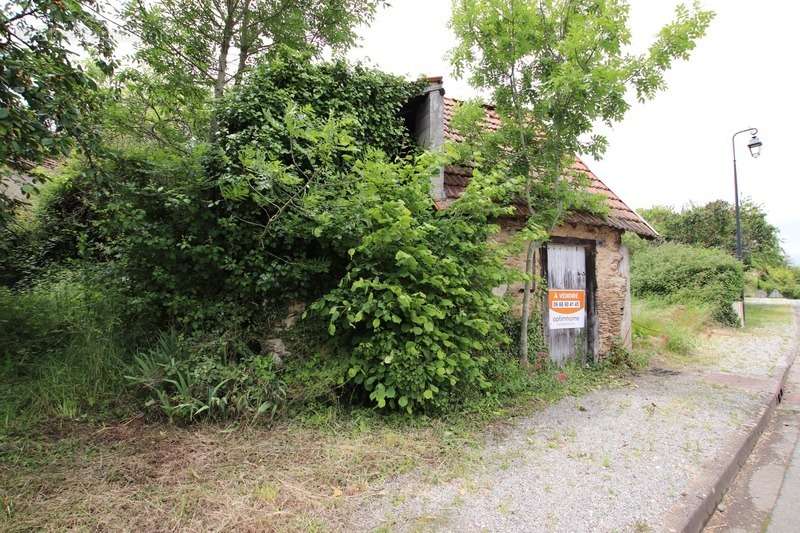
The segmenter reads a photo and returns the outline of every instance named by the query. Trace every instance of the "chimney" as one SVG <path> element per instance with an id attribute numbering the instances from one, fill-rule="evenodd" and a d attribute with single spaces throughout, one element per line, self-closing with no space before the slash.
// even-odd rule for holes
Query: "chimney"
<path id="1" fill-rule="evenodd" d="M 418 144 L 427 150 L 435 151 L 440 150 L 444 142 L 444 95 L 443 80 L 441 76 L 427 78 L 428 85 L 423 92 L 422 101 L 417 109 L 415 120 L 415 136 Z M 438 173 L 431 177 L 431 195 L 435 201 L 442 201 L 446 199 L 444 187 L 444 169 L 441 168 Z"/>

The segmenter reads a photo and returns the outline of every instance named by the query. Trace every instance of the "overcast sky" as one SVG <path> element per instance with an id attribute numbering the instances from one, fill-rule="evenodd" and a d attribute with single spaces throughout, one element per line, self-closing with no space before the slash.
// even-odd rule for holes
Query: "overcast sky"
<path id="1" fill-rule="evenodd" d="M 585 161 L 622 199 L 635 208 L 663 205 L 680 207 L 690 202 L 701 203 L 716 199 L 733 200 L 731 134 L 747 127 L 758 127 L 764 146 L 761 158 L 753 160 L 746 149 L 746 136 L 740 136 L 738 148 L 740 191 L 765 207 L 771 222 L 780 228 L 785 249 L 795 263 L 800 265 L 800 221 L 797 146 L 800 111 L 797 68 L 800 39 L 797 23 L 800 18 L 800 2 L 793 0 L 704 0 L 702 4 L 717 14 L 707 35 L 699 44 L 689 63 L 678 63 L 668 75 L 669 89 L 643 105 L 634 105 L 624 121 L 606 132 L 611 145 L 603 161 Z M 445 76 L 445 89 L 450 96 L 466 98 L 475 94 L 466 82 L 452 79 L 446 54 L 455 42 L 448 27 L 450 0 L 393 0 L 393 6 L 381 10 L 371 27 L 362 29 L 362 46 L 350 54 L 352 58 L 365 59 L 384 70 L 415 77 L 421 74 Z M 633 47 L 642 50 L 671 15 L 677 0 L 632 0 Z"/>

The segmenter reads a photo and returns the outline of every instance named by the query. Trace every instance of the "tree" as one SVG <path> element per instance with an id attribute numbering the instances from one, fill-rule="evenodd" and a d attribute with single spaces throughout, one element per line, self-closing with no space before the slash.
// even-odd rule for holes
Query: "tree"
<path id="1" fill-rule="evenodd" d="M 96 84 L 77 60 L 75 46 L 91 54 L 99 68 L 111 72 L 113 43 L 104 25 L 94 16 L 95 2 L 56 2 L 45 0 L 22 1 L 4 1 L 0 10 L 0 183 L 0 206 L 0 231 L 7 231 L 13 209 L 22 203 L 19 196 L 8 195 L 7 190 L 21 189 L 24 196 L 29 194 L 32 183 L 21 179 L 20 172 L 27 172 L 43 159 L 67 153 L 75 142 L 90 153 L 98 140 L 91 119 L 99 104 Z"/>
<path id="2" fill-rule="evenodd" d="M 319 51 L 328 46 L 336 50 L 344 49 L 354 44 L 356 37 L 353 27 L 369 20 L 383 0 L 163 0 L 151 3 L 140 0 L 132 0 L 128 5 L 126 15 L 128 28 L 141 39 L 136 57 L 166 79 L 166 84 L 178 90 L 194 91 L 199 87 L 207 88 L 218 103 L 229 86 L 239 84 L 243 76 L 263 54 L 276 45 L 283 44 L 295 49 L 308 49 Z M 212 113 L 210 130 L 213 137 L 216 127 L 216 120 Z"/>
<path id="3" fill-rule="evenodd" d="M 572 206 L 581 181 L 566 175 L 577 153 L 603 154 L 607 140 L 593 130 L 598 122 L 609 124 L 620 120 L 629 108 L 628 91 L 632 90 L 640 102 L 649 99 L 665 86 L 664 73 L 675 59 L 687 59 L 697 40 L 702 37 L 714 14 L 695 5 L 691 8 L 678 6 L 674 21 L 664 27 L 646 53 L 637 55 L 630 53 L 629 4 L 624 0 L 454 0 L 451 24 L 458 40 L 451 55 L 456 76 L 468 76 L 473 87 L 490 91 L 502 124 L 498 132 L 482 136 L 484 151 L 495 155 L 495 163 L 506 166 L 511 174 L 520 178 L 519 194 L 529 222 L 521 236 L 527 241 L 526 275 L 520 343 L 520 360 L 526 365 L 528 354 L 527 337 L 535 250 L 550 230 L 560 222 Z"/>
<path id="4" fill-rule="evenodd" d="M 701 206 L 690 205 L 679 212 L 670 207 L 657 206 L 639 211 L 652 224 L 666 240 L 708 248 L 711 247 L 723 250 L 732 255 L 736 252 L 735 210 L 733 205 L 723 200 L 716 200 Z M 745 264 L 752 266 L 781 266 L 786 264 L 785 255 L 781 247 L 779 229 L 767 222 L 765 209 L 746 198 L 741 205 L 741 214 L 744 258 Z"/>

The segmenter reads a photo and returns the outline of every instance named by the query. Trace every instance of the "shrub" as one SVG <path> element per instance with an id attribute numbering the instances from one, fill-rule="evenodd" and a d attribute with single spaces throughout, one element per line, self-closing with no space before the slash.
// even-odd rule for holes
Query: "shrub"
<path id="1" fill-rule="evenodd" d="M 0 283 L 10 286 L 29 283 L 45 273 L 52 265 L 62 264 L 80 256 L 82 244 L 97 237 L 91 225 L 91 212 L 76 179 L 82 172 L 81 163 L 74 159 L 54 169 L 36 173 L 37 187 L 28 204 L 17 209 L 14 217 L 4 230 L 0 227 Z"/>
<path id="2" fill-rule="evenodd" d="M 400 109 L 420 89 L 415 83 L 340 62 L 318 64 L 305 55 L 283 51 L 258 69 L 219 109 L 219 144 L 186 157 L 131 148 L 76 170 L 59 199 L 74 200 L 78 233 L 76 256 L 102 264 L 104 282 L 125 296 L 125 321 L 152 331 L 171 330 L 153 348 L 140 351 L 127 375 L 145 395 L 147 404 L 172 419 L 259 417 L 277 412 L 290 394 L 315 400 L 326 396 L 319 387 L 296 391 L 314 377 L 307 365 L 290 361 L 291 371 L 272 369 L 269 357 L 248 342 L 252 332 L 269 335 L 273 325 L 266 319 L 293 300 L 313 302 L 311 317 L 325 323 L 331 336 L 314 360 L 322 362 L 318 381 L 337 394 L 349 391 L 351 401 L 406 411 L 441 408 L 492 386 L 485 373 L 497 352 L 489 350 L 507 342 L 501 320 L 508 307 L 490 291 L 505 281 L 508 271 L 487 237 L 497 229 L 489 220 L 508 212 L 495 201 L 508 195 L 508 180 L 477 172 L 463 198 L 443 213 L 437 213 L 429 194 L 430 176 L 444 163 L 443 158 L 415 154 Z M 49 227 L 73 223 L 61 210 L 49 211 Z M 210 330 L 226 341 L 209 342 Z"/>
<path id="3" fill-rule="evenodd" d="M 282 49 L 252 71 L 252 75 L 218 109 L 220 140 L 214 147 L 198 147 L 194 153 L 178 157 L 173 153 L 129 147 L 73 171 L 43 214 L 43 227 L 59 228 L 58 250 L 77 249 L 84 259 L 108 264 L 113 284 L 127 296 L 130 315 L 160 329 L 172 326 L 198 331 L 224 323 L 241 328 L 291 299 L 313 300 L 335 285 L 346 269 L 348 243 L 326 241 L 313 234 L 307 215 L 311 205 L 299 205 L 310 189 L 329 187 L 342 195 L 348 191 L 336 183 L 373 149 L 383 151 L 390 160 L 413 151 L 413 142 L 400 112 L 403 105 L 420 90 L 418 84 L 342 61 L 318 63 L 305 54 Z"/>
<path id="4" fill-rule="evenodd" d="M 732 303 L 740 298 L 743 288 L 744 279 L 741 264 L 726 253 L 715 249 L 676 244 L 665 244 L 639 250 L 633 257 L 631 271 L 631 281 L 632 291 L 636 296 L 662 298 L 671 303 L 692 302 L 706 303 L 712 306 L 714 318 L 721 323 L 735 325 L 737 318 L 732 308 Z"/>
<path id="5" fill-rule="evenodd" d="M 254 420 L 263 416 L 272 419 L 285 400 L 285 387 L 274 370 L 272 356 L 253 353 L 236 334 L 232 337 L 220 336 L 190 339 L 173 331 L 161 335 L 152 347 L 136 355 L 126 378 L 146 395 L 145 407 L 153 409 L 168 417 L 170 421 L 187 422 L 202 418 L 221 420 L 237 417 L 248 417 Z"/>
<path id="6" fill-rule="evenodd" d="M 491 358 L 490 349 L 507 341 L 500 321 L 508 306 L 490 292 L 508 276 L 499 255 L 487 243 L 488 235 L 497 228 L 488 223 L 488 217 L 497 210 L 491 200 L 501 192 L 491 177 L 476 175 L 463 198 L 442 214 L 435 214 L 429 194 L 430 161 L 423 157 L 412 164 L 388 163 L 379 158 L 357 166 L 352 192 L 340 198 L 318 231 L 325 236 L 345 231 L 355 239 L 347 272 L 337 287 L 312 306 L 312 310 L 329 321 L 329 330 L 339 350 L 350 354 L 349 378 L 380 408 L 420 409 L 440 408 L 474 390 L 492 387 L 483 372 Z"/>
<path id="7" fill-rule="evenodd" d="M 775 289 L 787 298 L 800 298 L 800 268 L 794 267 L 767 266 L 758 276 L 757 286 L 769 294 Z"/>
<path id="8" fill-rule="evenodd" d="M 641 214 L 652 224 L 667 241 L 707 248 L 717 248 L 733 255 L 736 249 L 735 234 L 736 222 L 734 205 L 718 199 L 702 206 L 690 205 L 677 212 L 670 207 L 658 206 L 648 209 L 641 210 Z M 764 265 L 779 265 L 785 262 L 778 229 L 767 221 L 767 214 L 762 207 L 745 198 L 740 205 L 744 259 L 745 264 L 749 266 Z"/>

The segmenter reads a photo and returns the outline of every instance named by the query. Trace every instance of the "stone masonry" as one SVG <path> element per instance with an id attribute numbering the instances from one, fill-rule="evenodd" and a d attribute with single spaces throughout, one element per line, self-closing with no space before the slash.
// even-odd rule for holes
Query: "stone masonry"
<path id="1" fill-rule="evenodd" d="M 596 259 L 595 268 L 597 285 L 596 298 L 596 318 L 598 326 L 596 348 L 599 355 L 607 353 L 616 341 L 622 339 L 627 345 L 630 341 L 630 335 L 625 334 L 630 330 L 630 324 L 626 324 L 626 302 L 629 289 L 629 277 L 623 266 L 625 250 L 621 242 L 622 232 L 611 227 L 567 223 L 555 229 L 552 233 L 552 237 L 562 237 L 594 241 L 596 249 Z M 515 303 L 513 310 L 514 314 L 520 316 L 522 307 L 522 282 L 499 289 L 499 293 L 513 295 Z M 501 227 L 501 231 L 496 237 L 497 242 L 506 242 L 519 227 L 517 221 L 504 221 Z M 508 258 L 507 264 L 524 272 L 526 255 L 524 251 L 517 255 Z M 541 274 L 539 256 L 537 252 L 536 264 L 537 273 Z"/>

